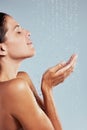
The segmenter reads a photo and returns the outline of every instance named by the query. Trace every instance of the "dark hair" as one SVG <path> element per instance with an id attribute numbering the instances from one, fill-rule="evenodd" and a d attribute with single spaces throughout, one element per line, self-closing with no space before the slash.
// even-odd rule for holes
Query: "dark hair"
<path id="1" fill-rule="evenodd" d="M 0 43 L 3 43 L 5 40 L 5 35 L 7 31 L 6 24 L 6 17 L 10 15 L 7 14 L 2 12 L 0 12 Z"/>

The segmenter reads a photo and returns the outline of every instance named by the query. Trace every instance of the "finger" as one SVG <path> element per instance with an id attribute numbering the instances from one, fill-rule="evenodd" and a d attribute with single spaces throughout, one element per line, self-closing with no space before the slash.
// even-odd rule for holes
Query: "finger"
<path id="1" fill-rule="evenodd" d="M 77 57 L 77 55 L 73 55 L 68 62 L 67 65 L 71 65 L 69 66 L 74 67 L 76 63 Z"/>
<path id="2" fill-rule="evenodd" d="M 63 73 L 59 75 L 56 75 L 55 79 L 53 81 L 54 86 L 58 85 L 58 84 L 63 82 L 73 71 L 74 67 L 70 67 L 68 70 Z"/>
<path id="3" fill-rule="evenodd" d="M 71 66 L 74 66 L 76 62 L 77 56 L 76 54 L 73 54 L 68 61 L 68 62 L 62 62 L 61 63 L 51 68 L 50 71 L 52 71 L 52 72 L 57 72 L 61 74 L 62 73 L 71 67 Z M 59 70 L 60 70 L 60 71 Z M 59 71 L 59 72 L 58 71 Z"/>
<path id="4" fill-rule="evenodd" d="M 52 82 L 53 86 L 55 86 L 63 82 L 64 82 L 64 81 L 73 71 L 73 67 L 72 67 L 64 73 L 55 77 L 55 78 Z"/>
<path id="5" fill-rule="evenodd" d="M 61 75 L 56 75 L 54 81 L 55 83 L 55 81 L 58 82 L 59 82 L 60 79 L 65 80 L 65 78 L 69 75 L 71 75 L 69 74 L 73 72 L 73 68 L 68 69 L 70 70 L 64 71 L 66 72 L 59 74 Z"/>
<path id="6" fill-rule="evenodd" d="M 77 59 L 77 54 L 73 54 L 67 62 L 66 64 L 68 64 L 73 61 L 76 61 Z"/>
<path id="7" fill-rule="evenodd" d="M 69 69 L 70 67 L 74 67 L 76 62 L 77 56 L 75 55 L 73 55 L 63 68 L 60 69 L 57 73 L 61 74 L 62 73 L 63 73 Z"/>
<path id="8" fill-rule="evenodd" d="M 64 74 L 64 76 L 66 79 L 69 75 L 70 77 L 70 74 L 73 72 L 74 68 L 75 67 L 71 67 L 71 68 L 67 70 Z"/>
<path id="9" fill-rule="evenodd" d="M 66 65 L 66 62 L 62 62 L 53 67 L 51 69 L 52 72 L 55 72 L 62 68 Z"/>
<path id="10" fill-rule="evenodd" d="M 59 84 L 64 81 L 64 77 L 62 76 L 58 77 L 53 81 L 53 86 L 55 86 Z"/>

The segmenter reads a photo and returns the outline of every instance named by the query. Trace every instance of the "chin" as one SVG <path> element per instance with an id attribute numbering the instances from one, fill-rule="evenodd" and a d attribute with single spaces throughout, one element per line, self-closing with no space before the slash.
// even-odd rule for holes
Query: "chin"
<path id="1" fill-rule="evenodd" d="M 31 57 L 35 56 L 36 52 L 35 50 L 30 54 L 29 54 L 27 58 L 31 58 Z"/>

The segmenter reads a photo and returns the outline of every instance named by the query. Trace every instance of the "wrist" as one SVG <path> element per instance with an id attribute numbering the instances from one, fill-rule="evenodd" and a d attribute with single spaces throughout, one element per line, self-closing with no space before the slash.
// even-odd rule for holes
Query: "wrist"
<path id="1" fill-rule="evenodd" d="M 41 90 L 43 94 L 47 94 L 52 92 L 52 87 L 45 82 L 43 81 L 41 84 Z"/>

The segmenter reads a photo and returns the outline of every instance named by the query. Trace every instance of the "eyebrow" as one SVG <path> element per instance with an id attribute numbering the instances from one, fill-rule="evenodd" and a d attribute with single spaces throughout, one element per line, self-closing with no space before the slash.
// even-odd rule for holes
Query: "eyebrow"
<path id="1" fill-rule="evenodd" d="M 15 28 L 20 27 L 20 25 L 18 24 L 14 26 L 13 30 L 15 30 Z"/>

